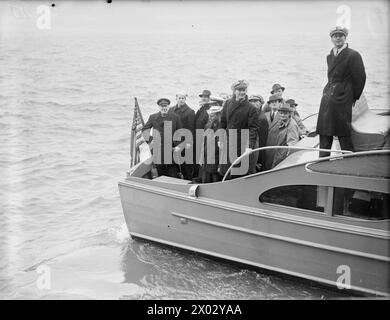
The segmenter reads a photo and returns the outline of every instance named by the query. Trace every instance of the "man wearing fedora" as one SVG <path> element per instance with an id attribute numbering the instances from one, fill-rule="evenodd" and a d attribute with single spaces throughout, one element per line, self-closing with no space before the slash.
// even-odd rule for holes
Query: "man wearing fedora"
<path id="1" fill-rule="evenodd" d="M 193 153 L 195 152 L 194 147 L 193 149 L 194 144 L 195 130 L 195 114 L 194 110 L 187 105 L 186 100 L 187 94 L 183 93 L 177 93 L 176 96 L 177 104 L 171 108 L 170 108 L 169 112 L 176 114 L 180 119 L 181 125 L 182 123 L 182 128 L 189 130 L 192 134 L 193 144 L 187 143 L 184 149 L 188 150 L 192 149 Z M 181 165 L 181 169 L 185 179 L 190 180 L 192 179 L 193 169 L 193 163 L 185 163 Z M 184 156 L 184 151 L 183 149 L 182 156 Z"/>
<path id="2" fill-rule="evenodd" d="M 268 122 L 269 128 L 271 127 L 273 123 L 276 123 L 279 119 L 278 109 L 281 107 L 283 103 L 283 99 L 281 95 L 279 94 L 274 94 L 269 97 L 268 103 L 270 110 L 267 112 L 265 112 L 265 116 Z"/>
<path id="3" fill-rule="evenodd" d="M 221 121 L 221 128 L 226 130 L 227 136 L 227 145 L 225 149 L 227 162 L 226 164 L 221 164 L 220 169 L 221 176 L 225 174 L 233 161 L 236 160 L 229 157 L 230 153 L 234 154 L 238 157 L 246 151 L 241 149 L 242 130 L 248 130 L 249 134 L 248 141 L 243 141 L 243 145 L 245 143 L 250 150 L 256 148 L 257 139 L 259 127 L 259 123 L 258 114 L 256 108 L 249 102 L 247 94 L 248 82 L 244 80 L 238 80 L 232 84 L 231 88 L 233 92 L 233 97 L 225 102 L 222 110 Z M 241 174 L 229 174 L 228 178 L 238 177 L 242 175 L 251 174 L 256 172 L 255 161 L 250 159 L 254 157 L 253 152 L 249 158 L 241 162 L 242 168 L 245 168 L 245 164 L 249 160 L 249 165 L 247 170 Z M 236 130 L 237 136 L 233 139 L 230 133 L 231 129 Z M 233 147 L 237 150 L 230 150 L 228 150 Z M 240 170 L 238 168 L 236 172 Z"/>
<path id="4" fill-rule="evenodd" d="M 159 112 L 152 114 L 142 129 L 142 133 L 145 140 L 153 145 L 152 152 L 153 150 L 153 161 L 155 164 L 159 176 L 164 175 L 177 178 L 177 167 L 172 158 L 172 147 L 175 147 L 175 152 L 181 151 L 177 145 L 180 142 L 173 141 L 173 136 L 174 132 L 182 127 L 179 117 L 174 113 L 169 111 L 170 100 L 166 98 L 161 98 L 157 100 L 157 104 L 159 107 Z M 150 131 L 153 127 L 153 137 L 150 136 Z M 159 135 L 160 140 L 157 137 L 157 132 Z M 168 145 L 165 144 L 166 141 L 169 141 Z M 167 129 L 170 127 L 171 130 Z M 167 134 L 170 136 L 165 136 Z"/>
<path id="5" fill-rule="evenodd" d="M 279 110 L 279 119 L 269 130 L 267 142 L 267 146 L 294 146 L 299 140 L 299 129 L 297 124 L 292 118 L 292 110 L 289 104 L 283 103 Z M 266 151 L 265 171 L 266 170 L 272 169 L 284 159 L 286 158 L 291 151 L 284 149 L 270 149 Z"/>
<path id="6" fill-rule="evenodd" d="M 286 100 L 286 103 L 289 104 L 292 110 L 292 117 L 295 121 L 297 124 L 299 128 L 299 133 L 301 137 L 307 134 L 308 132 L 308 131 L 300 117 L 300 116 L 296 108 L 298 105 L 295 101 L 294 99 L 290 99 Z"/>
<path id="7" fill-rule="evenodd" d="M 282 97 L 285 90 L 285 87 L 284 87 L 277 83 L 273 85 L 271 91 L 270 90 L 271 95 L 280 95 L 278 96 Z M 263 107 L 264 112 L 268 112 L 272 109 L 271 108 L 268 102 L 263 106 Z M 282 99 L 283 101 L 283 98 Z"/>
<path id="8" fill-rule="evenodd" d="M 351 138 L 351 130 L 352 108 L 354 104 L 360 97 L 363 91 L 365 85 L 366 77 L 365 69 L 361 55 L 356 51 L 350 48 L 346 42 L 346 38 L 348 35 L 348 28 L 337 26 L 330 31 L 331 40 L 334 45 L 327 57 L 327 63 L 328 69 L 327 73 L 328 81 L 324 88 L 320 106 L 316 130 L 320 138 L 320 148 L 327 149 L 331 149 L 334 136 L 337 136 L 342 150 L 348 150 L 353 151 L 353 146 Z M 320 152 L 320 157 L 329 156 L 330 152 Z"/>
<path id="9" fill-rule="evenodd" d="M 249 102 L 254 105 L 258 113 L 259 125 L 257 141 L 257 148 L 265 147 L 266 145 L 268 134 L 269 126 L 268 121 L 262 108 L 263 102 L 264 104 L 264 99 L 259 95 L 253 95 L 249 97 Z M 263 150 L 255 153 L 255 159 L 257 156 L 256 167 L 257 171 L 261 171 L 264 167 L 265 163 L 265 151 Z"/>

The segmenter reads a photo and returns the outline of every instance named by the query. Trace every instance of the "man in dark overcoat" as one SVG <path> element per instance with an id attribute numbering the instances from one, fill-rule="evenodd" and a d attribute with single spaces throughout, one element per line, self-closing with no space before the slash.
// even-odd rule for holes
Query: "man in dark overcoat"
<path id="1" fill-rule="evenodd" d="M 348 30 L 343 27 L 336 27 L 330 31 L 331 40 L 335 46 L 327 57 L 328 73 L 328 82 L 323 90 L 323 94 L 320 106 L 316 130 L 320 138 L 320 148 L 327 149 L 331 149 L 334 135 L 338 137 L 341 149 L 353 151 L 353 146 L 351 138 L 351 130 L 352 108 L 354 104 L 360 97 L 363 91 L 366 79 L 365 69 L 361 55 L 356 51 L 350 48 L 346 42 L 346 38 L 348 35 Z M 320 152 L 321 157 L 331 155 L 327 152 Z"/>
<path id="2" fill-rule="evenodd" d="M 227 145 L 222 147 L 225 148 L 227 164 L 220 164 L 220 172 L 223 176 L 235 159 L 231 159 L 229 155 L 229 148 L 233 147 L 238 148 L 231 153 L 238 155 L 239 156 L 247 150 L 242 150 L 241 143 L 242 130 L 248 130 L 248 139 L 242 143 L 250 149 L 255 149 L 256 147 L 259 128 L 259 120 L 258 113 L 255 106 L 249 102 L 247 92 L 248 82 L 244 80 L 239 80 L 232 84 L 233 97 L 225 102 L 222 110 L 221 121 L 221 128 L 226 130 L 227 136 Z M 231 178 L 256 172 L 256 161 L 250 161 L 250 158 L 246 158 L 244 161 L 253 165 L 248 168 L 247 172 L 237 175 L 229 173 L 228 177 Z M 235 129 L 237 133 L 235 142 L 233 139 L 229 129 Z M 245 140 L 245 134 L 242 140 Z"/>
<path id="3" fill-rule="evenodd" d="M 200 107 L 197 111 L 195 115 L 195 130 L 201 130 L 203 131 L 207 123 L 208 123 L 209 117 L 207 112 L 210 107 L 212 103 L 211 98 L 211 91 L 206 89 L 198 95 L 201 99 L 199 103 Z M 198 164 L 200 160 L 200 151 L 202 147 L 203 136 L 198 138 L 195 131 L 194 142 L 195 147 L 194 152 L 194 161 L 193 174 L 194 178 L 198 177 L 200 178 L 202 174 L 198 171 L 201 169 Z"/>
<path id="4" fill-rule="evenodd" d="M 180 167 L 185 179 L 192 180 L 193 168 L 193 155 L 195 152 L 195 147 L 194 149 L 195 143 L 195 111 L 187 105 L 186 100 L 187 94 L 183 93 L 177 93 L 176 96 L 177 104 L 171 108 L 170 108 L 169 112 L 176 114 L 180 119 L 183 129 L 186 129 L 190 131 L 192 135 L 192 143 L 187 143 L 185 146 L 186 151 L 184 150 L 181 152 L 183 157 L 185 152 L 188 152 L 191 148 L 193 152 L 191 157 L 192 161 L 191 163 L 187 163 L 179 164 Z M 182 140 L 184 140 L 184 136 Z"/>
<path id="5" fill-rule="evenodd" d="M 142 133 L 145 140 L 146 141 L 153 144 L 153 161 L 155 165 L 159 176 L 163 175 L 177 178 L 177 168 L 173 157 L 175 153 L 177 154 L 181 149 L 177 146 L 180 143 L 177 141 L 173 141 L 173 135 L 175 131 L 182 128 L 180 118 L 174 113 L 169 113 L 169 108 L 170 100 L 166 98 L 160 98 L 157 102 L 159 108 L 159 112 L 152 114 L 142 129 Z M 150 132 L 153 127 L 153 136 L 151 136 Z M 175 149 L 174 153 L 172 153 L 173 146 Z M 158 139 L 158 134 L 161 139 Z M 169 127 L 172 130 L 168 130 Z"/>

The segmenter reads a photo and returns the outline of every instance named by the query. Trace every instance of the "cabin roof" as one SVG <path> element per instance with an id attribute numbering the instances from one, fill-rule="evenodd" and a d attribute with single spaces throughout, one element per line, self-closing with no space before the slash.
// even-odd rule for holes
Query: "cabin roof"
<path id="1" fill-rule="evenodd" d="M 373 153 L 368 152 L 356 153 L 350 155 L 343 158 L 336 158 L 325 161 L 320 161 L 306 165 L 306 169 L 313 172 L 345 175 L 349 175 L 373 178 L 384 178 L 388 179 L 390 176 L 390 151 L 386 152 L 383 152 Z"/>

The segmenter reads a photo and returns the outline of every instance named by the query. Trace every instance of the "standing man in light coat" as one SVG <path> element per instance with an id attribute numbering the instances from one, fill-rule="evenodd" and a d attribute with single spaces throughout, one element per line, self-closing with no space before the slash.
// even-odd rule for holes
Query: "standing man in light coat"
<path id="1" fill-rule="evenodd" d="M 360 97 L 363 91 L 366 80 L 366 76 L 365 69 L 361 55 L 356 51 L 350 48 L 346 42 L 346 38 L 348 35 L 348 30 L 343 27 L 336 27 L 330 31 L 331 40 L 335 46 L 327 57 L 328 73 L 327 71 L 328 81 L 323 90 L 323 94 L 320 106 L 316 130 L 320 137 L 320 148 L 325 149 L 331 149 L 334 135 L 338 137 L 341 149 L 353 151 L 353 146 L 351 138 L 351 130 L 352 108 L 355 103 Z M 320 157 L 328 156 L 330 152 L 320 152 Z"/>
<path id="2" fill-rule="evenodd" d="M 279 116 L 278 112 L 279 108 L 283 105 L 283 99 L 281 95 L 279 94 L 274 94 L 272 95 L 271 95 L 267 103 L 270 107 L 270 111 L 266 112 L 265 111 L 265 116 L 268 122 L 269 128 L 271 127 L 273 123 L 275 123 L 279 120 Z"/>
<path id="3" fill-rule="evenodd" d="M 299 140 L 299 130 L 298 126 L 292 117 L 292 109 L 289 104 L 285 103 L 279 108 L 279 119 L 269 130 L 267 141 L 267 146 L 294 146 Z M 266 151 L 265 171 L 273 168 L 283 160 L 287 157 L 287 155 L 293 152 L 286 149 L 270 149 Z"/>

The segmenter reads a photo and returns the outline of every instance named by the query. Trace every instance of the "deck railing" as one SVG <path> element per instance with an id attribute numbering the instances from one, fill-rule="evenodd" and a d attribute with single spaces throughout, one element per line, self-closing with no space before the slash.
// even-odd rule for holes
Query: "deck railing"
<path id="1" fill-rule="evenodd" d="M 254 149 L 252 149 L 248 152 L 245 152 L 241 155 L 235 160 L 233 162 L 228 169 L 225 174 L 222 180 L 222 182 L 224 182 L 234 165 L 235 165 L 240 162 L 243 158 L 255 152 L 272 149 L 284 149 L 302 151 L 312 151 L 319 152 L 321 151 L 331 153 L 329 152 L 334 152 L 344 154 L 350 154 L 354 152 L 347 150 L 320 149 L 320 148 L 299 147 L 289 146 L 265 146 L 267 147 L 262 147 Z M 330 158 L 332 157 L 325 157 L 322 159 Z"/>

